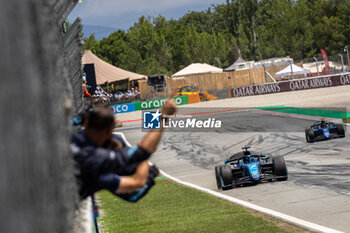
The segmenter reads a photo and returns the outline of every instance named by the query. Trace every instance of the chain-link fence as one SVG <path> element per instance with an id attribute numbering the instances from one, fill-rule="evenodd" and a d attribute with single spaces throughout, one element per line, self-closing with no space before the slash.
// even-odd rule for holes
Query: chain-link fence
<path id="1" fill-rule="evenodd" d="M 302 63 L 304 68 L 312 70 L 311 71 L 312 76 L 317 76 L 329 74 L 326 70 L 326 65 L 328 61 L 329 70 L 331 74 L 336 74 L 346 72 L 350 72 L 350 57 L 347 56 L 347 54 L 343 54 L 339 53 L 340 54 L 327 56 L 327 60 L 326 60 L 322 57 L 317 57 L 307 58 L 300 61 L 298 63 Z"/>

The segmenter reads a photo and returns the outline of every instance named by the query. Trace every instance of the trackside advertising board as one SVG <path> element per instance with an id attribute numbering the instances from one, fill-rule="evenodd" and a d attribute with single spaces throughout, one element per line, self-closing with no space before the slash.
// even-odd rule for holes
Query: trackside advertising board
<path id="1" fill-rule="evenodd" d="M 350 73 L 344 73 L 342 74 L 337 74 L 311 78 L 293 79 L 295 80 L 282 81 L 275 83 L 266 83 L 248 86 L 234 88 L 230 89 L 232 97 L 242 97 L 247 96 L 267 94 L 283 92 L 303 90 L 309 89 L 330 87 L 335 86 L 346 85 L 350 85 Z"/>
<path id="2" fill-rule="evenodd" d="M 113 108 L 114 112 L 114 114 L 122 113 L 131 112 L 135 111 L 135 104 L 133 103 L 125 103 L 127 104 L 112 105 L 111 107 Z"/>
<path id="3" fill-rule="evenodd" d="M 153 109 L 160 108 L 165 104 L 166 98 L 162 99 L 159 99 L 147 101 L 138 102 L 134 103 L 129 103 L 116 105 L 112 105 L 113 111 L 114 109 L 114 114 L 117 114 L 131 112 L 136 111 Z M 189 104 L 189 101 L 188 96 L 179 96 L 174 98 L 175 103 L 178 105 L 182 105 Z"/>
<path id="4" fill-rule="evenodd" d="M 166 101 L 166 98 L 162 99 L 159 99 L 147 101 L 140 102 L 136 102 L 135 105 L 135 109 L 136 111 L 140 110 L 144 110 L 160 108 L 163 106 Z M 175 97 L 174 100 L 177 105 L 180 105 L 189 104 L 188 97 L 189 96 L 177 96 L 179 97 Z"/>

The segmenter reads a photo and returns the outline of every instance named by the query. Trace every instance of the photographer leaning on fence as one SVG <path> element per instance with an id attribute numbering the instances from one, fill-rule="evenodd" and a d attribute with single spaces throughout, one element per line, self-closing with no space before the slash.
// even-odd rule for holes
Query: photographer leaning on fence
<path id="1" fill-rule="evenodd" d="M 115 124 L 114 115 L 112 109 L 107 106 L 95 106 L 87 112 L 84 122 L 84 128 L 72 136 L 71 148 L 76 164 L 76 175 L 79 186 L 79 192 L 81 199 L 83 199 L 102 189 L 106 189 L 125 200 L 133 202 L 138 200 L 145 195 L 154 184 L 154 179 L 158 173 L 158 169 L 154 166 L 149 166 L 147 160 L 151 154 L 155 152 L 159 143 L 164 129 L 154 129 L 147 133 L 141 141 L 136 145 L 130 148 L 124 147 L 119 139 L 112 134 Z M 175 113 L 176 109 L 176 104 L 169 98 L 162 108 L 162 115 L 171 115 Z"/>

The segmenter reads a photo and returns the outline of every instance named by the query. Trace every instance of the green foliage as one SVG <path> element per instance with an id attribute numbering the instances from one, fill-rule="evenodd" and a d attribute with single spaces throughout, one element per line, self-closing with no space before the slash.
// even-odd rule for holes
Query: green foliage
<path id="1" fill-rule="evenodd" d="M 346 118 L 344 118 L 343 121 L 343 123 L 348 123 L 349 125 L 350 121 L 350 117 Z"/>
<path id="2" fill-rule="evenodd" d="M 98 56 L 108 62 L 121 68 L 146 75 L 160 73 L 170 75 L 190 64 L 195 62 L 206 63 L 224 68 L 231 64 L 240 56 L 246 60 L 259 60 L 274 57 L 289 56 L 297 60 L 314 56 L 321 56 L 320 49 L 322 48 L 329 54 L 337 54 L 342 52 L 345 45 L 350 45 L 350 0 L 233 0 L 226 0 L 225 4 L 214 5 L 202 12 L 189 12 L 179 19 L 166 20 L 164 16 L 160 16 L 153 18 L 140 17 L 138 21 L 125 32 L 120 30 L 113 33 L 100 41 L 96 41 L 94 34 L 85 39 L 85 49 L 89 49 Z"/>

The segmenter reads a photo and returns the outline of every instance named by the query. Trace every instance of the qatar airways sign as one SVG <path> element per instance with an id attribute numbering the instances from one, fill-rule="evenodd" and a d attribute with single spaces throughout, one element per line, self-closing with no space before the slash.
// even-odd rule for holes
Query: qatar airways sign
<path id="1" fill-rule="evenodd" d="M 318 88 L 329 87 L 343 85 L 350 85 L 350 73 L 346 73 L 342 74 L 312 78 L 294 79 L 296 80 L 283 81 L 275 83 L 266 83 L 254 85 L 235 88 L 231 89 L 231 97 L 239 97 L 257 95 L 277 93 L 282 92 L 304 90 Z"/>

